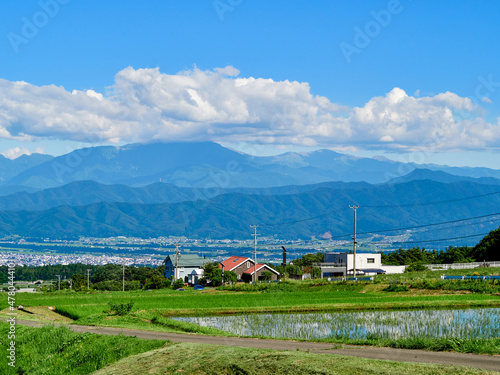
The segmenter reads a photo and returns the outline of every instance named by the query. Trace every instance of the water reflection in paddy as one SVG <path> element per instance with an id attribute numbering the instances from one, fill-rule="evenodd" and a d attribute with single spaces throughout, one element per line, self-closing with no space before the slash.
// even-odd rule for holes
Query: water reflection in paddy
<path id="1" fill-rule="evenodd" d="M 441 310 L 387 311 L 340 313 L 280 314 L 259 314 L 228 316 L 176 318 L 202 326 L 213 327 L 239 335 L 256 336 L 284 337 L 300 339 L 312 339 L 334 337 L 358 338 L 362 339 L 371 337 L 397 339 L 401 337 L 407 337 L 438 338 L 442 337 L 465 338 L 493 338 L 500 337 L 500 308 L 489 308 L 485 309 Z"/>

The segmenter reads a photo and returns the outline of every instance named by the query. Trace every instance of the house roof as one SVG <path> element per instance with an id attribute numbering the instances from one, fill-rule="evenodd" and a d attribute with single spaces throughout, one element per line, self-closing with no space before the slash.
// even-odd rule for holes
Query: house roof
<path id="1" fill-rule="evenodd" d="M 275 274 L 279 275 L 279 272 L 273 269 L 267 265 L 265 264 L 257 264 L 257 272 L 263 268 L 265 268 L 270 271 L 275 273 Z M 251 275 L 253 275 L 254 271 L 254 267 L 250 267 L 250 268 L 244 271 L 243 273 Z"/>
<path id="2" fill-rule="evenodd" d="M 204 262 L 203 258 L 196 254 L 184 254 L 180 253 L 178 257 L 177 262 L 178 267 L 199 267 L 203 266 Z M 170 260 L 174 266 L 176 262 L 176 255 L 174 254 L 167 256 L 167 257 L 164 262 L 165 264 L 170 258 Z"/>
<path id="3" fill-rule="evenodd" d="M 230 271 L 241 265 L 243 263 L 247 261 L 250 261 L 253 266 L 254 262 L 251 258 L 238 256 L 232 256 L 220 263 L 219 269 L 220 268 L 224 267 L 225 272 L 226 271 Z"/>

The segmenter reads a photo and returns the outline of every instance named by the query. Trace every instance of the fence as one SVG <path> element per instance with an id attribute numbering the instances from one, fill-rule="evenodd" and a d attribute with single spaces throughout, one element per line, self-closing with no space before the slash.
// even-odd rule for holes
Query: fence
<path id="1" fill-rule="evenodd" d="M 442 264 L 426 264 L 425 266 L 431 270 L 438 270 L 461 269 L 472 269 L 482 267 L 500 267 L 500 261 L 496 262 L 476 262 L 464 263 Z"/>

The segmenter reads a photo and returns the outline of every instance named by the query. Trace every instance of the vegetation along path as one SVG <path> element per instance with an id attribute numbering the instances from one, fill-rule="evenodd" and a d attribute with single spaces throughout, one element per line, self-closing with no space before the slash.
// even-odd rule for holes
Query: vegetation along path
<path id="1" fill-rule="evenodd" d="M 446 365 L 465 366 L 487 370 L 500 372 L 500 356 L 479 355 L 450 352 L 434 352 L 419 350 L 386 348 L 382 348 L 347 345 L 340 345 L 325 343 L 306 342 L 264 339 L 243 338 L 171 333 L 147 331 L 132 329 L 75 325 L 67 325 L 71 330 L 81 333 L 85 332 L 109 335 L 119 335 L 134 336 L 144 339 L 152 339 L 169 340 L 173 342 L 180 342 L 254 348 L 295 351 L 299 350 L 314 353 L 343 355 L 375 359 L 405 362 L 432 363 Z M 18 320 L 17 324 L 34 327 L 43 326 L 40 322 Z"/>

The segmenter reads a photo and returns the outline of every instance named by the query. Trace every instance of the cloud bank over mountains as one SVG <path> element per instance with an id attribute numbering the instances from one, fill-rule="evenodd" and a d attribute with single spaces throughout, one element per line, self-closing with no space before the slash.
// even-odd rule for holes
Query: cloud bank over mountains
<path id="1" fill-rule="evenodd" d="M 106 143 L 162 141 L 211 141 L 231 143 L 246 142 L 279 145 L 295 145 L 329 147 L 355 147 L 361 149 L 379 149 L 399 151 L 417 151 L 425 147 L 438 151 L 500 148 L 500 123 L 489 123 L 483 118 L 483 109 L 470 99 L 448 92 L 426 97 L 415 97 L 396 87 L 384 96 L 374 97 L 361 107 L 350 108 L 333 102 L 328 98 L 312 94 L 309 84 L 305 83 L 239 76 L 240 72 L 232 66 L 205 71 L 196 68 L 171 75 L 162 73 L 157 69 L 134 69 L 129 67 L 116 74 L 114 83 L 105 94 L 91 90 L 70 92 L 59 86 L 37 86 L 24 82 L 0 81 L 0 138 L 27 141 L 42 139 L 72 140 L 97 144 Z"/>

